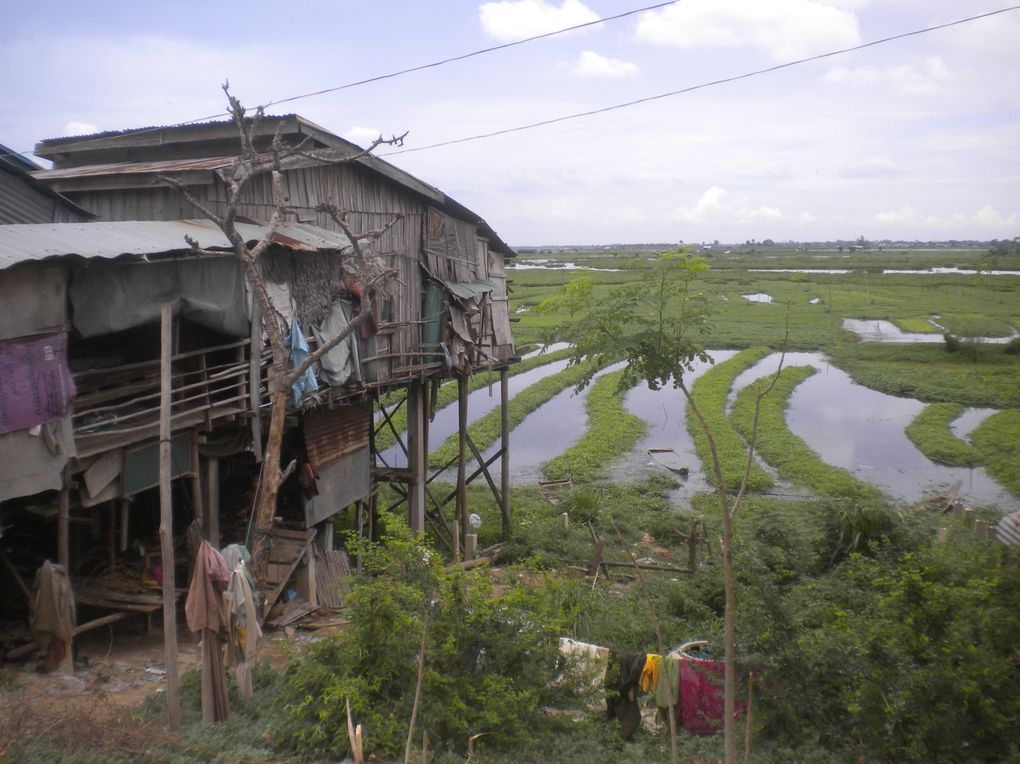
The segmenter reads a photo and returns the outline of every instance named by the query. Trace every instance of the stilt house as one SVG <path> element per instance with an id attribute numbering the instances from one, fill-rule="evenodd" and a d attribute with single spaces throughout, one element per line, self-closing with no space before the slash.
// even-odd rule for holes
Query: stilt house
<path id="1" fill-rule="evenodd" d="M 96 216 L 95 222 L 0 225 L 0 523 L 0 548 L 15 579 L 19 561 L 10 559 L 23 536 L 48 540 L 73 577 L 113 565 L 126 553 L 153 558 L 161 353 L 172 362 L 172 443 L 176 536 L 195 518 L 212 543 L 251 540 L 249 524 L 265 429 L 267 358 L 257 304 L 224 235 L 159 176 L 176 177 L 205 207 L 222 215 L 227 193 L 221 174 L 239 155 L 238 129 L 229 121 L 45 140 L 35 150 L 54 167 L 32 173 L 32 181 Z M 306 150 L 283 165 L 288 214 L 259 264 L 276 310 L 311 348 L 337 334 L 359 309 L 359 285 L 343 267 L 351 243 L 330 217 L 315 210 L 324 201 L 348 211 L 352 232 L 389 227 L 373 250 L 397 274 L 357 333 L 324 356 L 313 383 L 292 403 L 284 439 L 284 465 L 293 459 L 299 466 L 281 489 L 278 514 L 281 551 L 270 566 L 282 588 L 299 564 L 332 547 L 333 515 L 349 507 L 360 529 L 369 533 L 381 482 L 391 482 L 403 498 L 411 525 L 456 547 L 465 529 L 451 534 L 451 520 L 464 517 L 467 474 L 462 446 L 454 508 L 427 494 L 428 421 L 437 384 L 455 378 L 461 386 L 460 405 L 466 407 L 466 377 L 483 369 L 500 375 L 505 408 L 507 367 L 514 359 L 503 262 L 514 253 L 480 217 L 433 187 L 373 155 L 338 163 L 360 149 L 297 115 L 264 118 L 257 139 L 267 145 L 278 130 L 286 143 L 305 141 Z M 274 208 L 268 175 L 253 185 L 238 211 L 242 236 L 257 242 Z M 407 405 L 406 462 L 384 465 L 374 447 L 375 435 L 400 405 Z M 508 521 L 508 444 L 504 427 L 502 474 L 494 479 L 481 467 Z M 160 349 L 160 310 L 173 305 L 172 347 Z M 77 586 L 78 603 L 116 608 L 109 590 L 81 596 L 88 586 Z M 185 242 L 185 234 L 224 256 L 196 256 Z M 314 568 L 305 572 L 304 588 L 314 600 Z"/>

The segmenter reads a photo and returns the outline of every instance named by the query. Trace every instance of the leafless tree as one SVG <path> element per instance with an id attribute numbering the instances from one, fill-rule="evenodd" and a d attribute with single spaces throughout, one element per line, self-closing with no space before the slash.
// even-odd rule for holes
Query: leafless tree
<path id="1" fill-rule="evenodd" d="M 176 188 L 191 206 L 218 226 L 229 241 L 261 310 L 262 326 L 271 355 L 268 379 L 270 402 L 269 425 L 253 511 L 256 531 L 252 551 L 252 570 L 260 584 L 264 583 L 268 557 L 267 531 L 271 528 L 280 486 L 294 468 L 293 464 L 281 470 L 281 447 L 289 391 L 292 385 L 326 353 L 349 337 L 372 312 L 373 300 L 395 274 L 382 259 L 372 254 L 373 245 L 402 216 L 396 215 L 382 228 L 360 233 L 352 230 L 345 212 L 328 202 L 317 208 L 331 217 L 351 242 L 352 255 L 345 258 L 344 264 L 363 285 L 360 311 L 340 333 L 314 350 L 296 367 L 290 368 L 286 326 L 274 307 L 257 262 L 270 246 L 279 227 L 289 212 L 283 189 L 283 164 L 287 158 L 302 156 L 319 162 L 324 159 L 310 150 L 307 139 L 295 145 L 285 145 L 279 125 L 268 150 L 258 151 L 255 139 L 265 110 L 259 106 L 251 117 L 226 83 L 222 86 L 229 103 L 228 111 L 238 131 L 241 148 L 238 158 L 220 174 L 227 186 L 227 198 L 221 215 L 213 211 L 194 196 L 180 179 L 160 175 L 160 180 Z M 273 203 L 272 212 L 261 239 L 250 247 L 237 229 L 238 208 L 253 179 L 270 174 Z M 337 164 L 355 162 L 369 155 L 381 145 L 401 145 L 405 134 L 387 139 L 380 136 L 367 148 L 330 161 Z M 193 251 L 199 254 L 222 255 L 204 250 L 196 240 L 186 237 Z M 261 349 L 253 346 L 250 352 L 259 353 Z"/>

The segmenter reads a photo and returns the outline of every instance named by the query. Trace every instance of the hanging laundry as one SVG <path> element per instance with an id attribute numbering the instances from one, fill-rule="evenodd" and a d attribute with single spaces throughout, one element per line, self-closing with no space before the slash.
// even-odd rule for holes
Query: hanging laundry
<path id="1" fill-rule="evenodd" d="M 233 570 L 227 590 L 224 596 L 227 604 L 229 626 L 226 655 L 226 666 L 234 666 L 238 689 L 242 697 L 252 697 L 253 691 L 252 687 L 251 670 L 255 662 L 258 643 L 262 636 L 258 620 L 256 602 L 250 575 L 244 560 L 238 560 Z"/>
<path id="2" fill-rule="evenodd" d="M 637 729 L 640 723 L 640 710 L 636 699 L 641 676 L 647 657 L 645 653 L 618 652 L 611 650 L 605 684 L 607 709 L 607 715 L 610 720 L 616 719 L 625 738 L 629 739 Z"/>
<path id="3" fill-rule="evenodd" d="M 654 691 L 656 704 L 659 708 L 668 709 L 672 704 L 676 716 L 677 722 L 681 723 L 679 708 L 680 682 L 680 666 L 681 658 L 676 655 L 662 657 L 660 674 L 657 686 Z"/>
<path id="4" fill-rule="evenodd" d="M 201 681 L 201 693 L 203 722 L 225 721 L 229 715 L 229 709 L 223 660 L 223 642 L 229 634 L 229 619 L 227 606 L 223 595 L 230 583 L 231 573 L 222 555 L 203 539 L 199 548 L 185 606 L 185 613 L 189 630 L 200 631 L 202 636 Z"/>
<path id="5" fill-rule="evenodd" d="M 659 678 L 662 662 L 662 656 L 655 654 L 648 654 L 639 679 L 640 685 L 643 692 L 656 692 L 659 682 Z"/>
<path id="6" fill-rule="evenodd" d="M 34 643 L 47 655 L 44 664 L 47 670 L 54 670 L 62 663 L 71 647 L 76 623 L 75 601 L 67 574 L 63 566 L 46 560 L 39 569 L 34 582 L 29 621 L 30 628 Z"/>
<path id="7" fill-rule="evenodd" d="M 724 699 L 722 683 L 725 669 L 725 662 L 682 657 L 680 673 L 681 720 L 685 729 L 694 734 L 713 734 L 721 728 L 724 720 Z"/>
<path id="8" fill-rule="evenodd" d="M 309 357 L 309 348 L 296 318 L 291 323 L 290 343 L 291 347 L 291 368 L 296 368 Z M 292 390 L 295 407 L 300 408 L 306 395 L 313 393 L 318 389 L 318 384 L 311 366 L 292 384 Z"/>

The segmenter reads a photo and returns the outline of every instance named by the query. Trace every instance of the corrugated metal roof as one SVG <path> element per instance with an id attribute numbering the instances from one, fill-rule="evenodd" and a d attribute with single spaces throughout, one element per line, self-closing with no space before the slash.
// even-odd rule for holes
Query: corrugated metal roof
<path id="1" fill-rule="evenodd" d="M 167 160 L 98 164 L 60 169 L 41 170 L 32 173 L 32 177 L 41 181 L 124 174 L 163 174 L 189 171 L 214 170 L 229 166 L 237 157 L 214 157 L 210 158 Z"/>
<path id="2" fill-rule="evenodd" d="M 185 220 L 181 221 L 139 221 L 10 225 L 0 226 L 0 270 L 24 262 L 71 255 L 87 258 L 111 259 L 126 255 L 151 255 L 187 251 L 189 247 L 183 238 L 187 235 L 198 241 L 203 248 L 231 250 L 230 243 L 221 230 L 208 220 Z M 278 244 L 295 250 L 316 251 L 345 249 L 350 243 L 345 235 L 307 224 L 287 223 L 278 227 L 273 239 Z M 267 230 L 265 226 L 238 223 L 237 230 L 249 243 L 260 240 Z"/>
<path id="3" fill-rule="evenodd" d="M 168 125 L 154 125 L 142 127 L 102 131 L 96 133 L 57 137 L 42 140 L 39 145 L 54 146 L 110 137 L 145 133 L 180 128 L 215 126 L 226 124 L 234 125 L 233 120 L 211 120 L 200 122 L 191 122 Z M 272 123 L 276 121 L 296 118 L 314 127 L 318 126 L 294 113 L 279 115 L 267 115 L 264 119 L 264 123 Z"/>

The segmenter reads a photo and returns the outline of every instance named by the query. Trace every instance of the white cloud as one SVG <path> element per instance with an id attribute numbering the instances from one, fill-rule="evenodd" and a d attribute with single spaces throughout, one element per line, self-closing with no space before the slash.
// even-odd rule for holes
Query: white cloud
<path id="1" fill-rule="evenodd" d="M 754 47 L 765 51 L 775 59 L 786 60 L 839 48 L 849 47 L 860 43 L 858 21 L 854 13 L 813 0 L 686 0 L 657 11 L 651 11 L 641 16 L 636 31 L 639 40 L 655 44 L 672 45 L 683 48 L 698 47 Z"/>
<path id="2" fill-rule="evenodd" d="M 502 1 L 484 3 L 479 6 L 479 17 L 484 31 L 491 37 L 504 42 L 522 39 L 597 20 L 601 17 L 579 0 L 565 0 L 559 5 L 541 0 L 500 0 Z"/>
<path id="3" fill-rule="evenodd" d="M 926 60 L 920 69 L 911 65 L 905 65 L 883 68 L 868 66 L 851 69 L 844 67 L 835 67 L 827 71 L 823 78 L 824 82 L 832 84 L 871 85 L 887 84 L 904 93 L 916 95 L 926 95 L 939 93 L 944 85 L 955 79 L 940 57 L 931 57 Z"/>
<path id="4" fill-rule="evenodd" d="M 705 191 L 693 207 L 681 206 L 675 209 L 672 215 L 673 219 L 687 223 L 735 223 L 742 224 L 783 220 L 784 216 L 780 209 L 768 205 L 752 206 L 748 198 L 731 199 L 724 188 L 714 185 Z M 797 220 L 804 220 L 803 216 L 798 216 Z"/>
<path id="5" fill-rule="evenodd" d="M 360 146 L 365 147 L 369 146 L 375 139 L 381 136 L 381 131 L 373 127 L 353 126 L 342 134 L 342 137 Z"/>
<path id="6" fill-rule="evenodd" d="M 574 73 L 584 76 L 600 76 L 621 77 L 635 75 L 639 70 L 635 64 L 616 59 L 608 58 L 592 51 L 583 51 L 573 68 Z"/>
<path id="7" fill-rule="evenodd" d="M 977 229 L 985 233 L 992 233 L 997 230 L 1004 230 L 1020 224 L 1020 213 L 1013 212 L 1007 215 L 1000 212 L 990 204 L 986 204 L 974 213 L 956 213 L 946 217 L 930 214 L 924 214 L 909 205 L 876 214 L 875 218 L 878 222 L 899 227 L 924 226 L 930 228 L 938 228 L 944 230 L 955 230 L 965 226 L 967 230 Z"/>
<path id="8" fill-rule="evenodd" d="M 100 128 L 96 125 L 91 123 L 75 121 L 70 121 L 64 125 L 63 132 L 63 136 L 87 135 L 100 132 Z"/>

